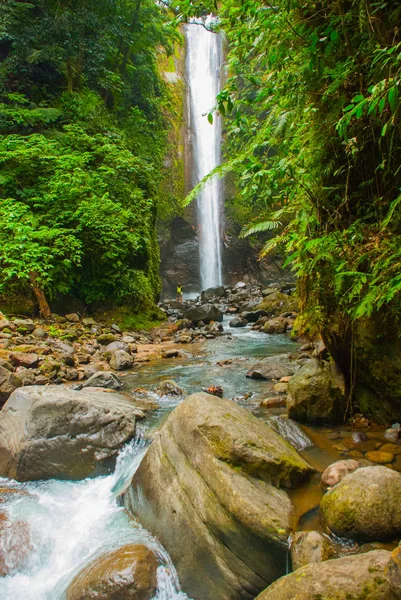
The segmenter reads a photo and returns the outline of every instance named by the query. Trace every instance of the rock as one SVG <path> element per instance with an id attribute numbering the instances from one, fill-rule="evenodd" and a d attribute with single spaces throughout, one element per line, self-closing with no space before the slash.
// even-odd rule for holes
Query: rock
<path id="1" fill-rule="evenodd" d="M 326 526 L 336 535 L 360 541 L 377 541 L 389 539 L 401 533 L 401 504 L 399 500 L 401 493 L 401 474 L 382 466 L 372 466 L 359 469 L 345 477 L 324 496 L 321 502 L 321 515 Z"/>
<path id="2" fill-rule="evenodd" d="M 15 371 L 14 370 L 14 367 L 6 360 L 2 358 L 0 358 L 0 366 L 6 369 L 11 372 Z"/>
<path id="3" fill-rule="evenodd" d="M 364 442 L 368 440 L 368 436 L 364 432 L 360 431 L 354 431 L 351 436 L 352 442 L 355 444 L 359 444 Z"/>
<path id="4" fill-rule="evenodd" d="M 16 374 L 18 377 L 22 382 L 24 386 L 28 385 L 32 385 L 34 384 L 36 379 L 35 375 L 33 371 L 24 367 L 18 367 L 16 371 Z"/>
<path id="5" fill-rule="evenodd" d="M 115 341 L 116 341 L 116 337 L 114 334 L 108 333 L 103 333 L 105 334 L 101 334 L 97 337 L 97 341 L 101 344 L 106 346 L 107 345 Z"/>
<path id="6" fill-rule="evenodd" d="M 266 312 L 267 316 L 272 317 L 277 317 L 285 312 L 292 312 L 298 310 L 298 303 L 296 299 L 285 294 L 278 292 L 280 291 L 273 290 L 270 294 L 263 299 L 262 302 L 255 307 L 256 310 L 262 310 Z"/>
<path id="7" fill-rule="evenodd" d="M 361 555 L 349 556 L 320 563 L 307 565 L 280 579 L 258 596 L 256 600 L 397 600 L 391 589 L 390 583 L 386 575 L 391 559 L 391 553 L 385 550 L 376 550 Z"/>
<path id="8" fill-rule="evenodd" d="M 346 411 L 345 388 L 345 383 L 343 375 L 334 363 L 320 362 L 313 358 L 301 367 L 292 378 L 288 385 L 289 396 L 287 404 L 289 417 L 302 422 L 320 423 L 325 422 L 342 422 Z"/>
<path id="9" fill-rule="evenodd" d="M 232 402 L 199 392 L 184 400 L 172 413 L 153 441 L 124 498 L 124 505 L 138 517 L 141 523 L 159 539 L 169 553 L 177 569 L 182 586 L 190 597 L 218 600 L 246 597 L 251 598 L 285 571 L 288 533 L 292 530 L 294 514 L 291 502 L 285 491 L 276 487 L 280 485 L 295 486 L 311 473 L 311 468 L 287 442 L 250 413 Z"/>
<path id="10" fill-rule="evenodd" d="M 117 325 L 119 324 L 113 323 L 110 327 L 112 331 L 113 331 L 118 334 L 122 333 L 121 332 L 121 330 L 119 326 Z"/>
<path id="11" fill-rule="evenodd" d="M 157 569 L 158 563 L 155 554 L 145 546 L 130 544 L 96 558 L 77 575 L 67 589 L 66 600 L 149 600 L 154 597 L 157 585 Z"/>
<path id="12" fill-rule="evenodd" d="M 75 323 L 78 323 L 80 320 L 80 318 L 78 314 L 76 313 L 69 313 L 71 314 L 66 314 L 65 317 L 68 321 Z"/>
<path id="13" fill-rule="evenodd" d="M 120 378 L 115 374 L 111 372 L 105 371 L 97 371 L 84 383 L 82 385 L 83 388 L 90 387 L 96 387 L 110 389 L 115 390 L 119 390 L 122 386 L 122 382 Z"/>
<path id="14" fill-rule="evenodd" d="M 333 549 L 331 541 L 326 535 L 316 531 L 303 531 L 294 533 L 291 546 L 291 552 L 292 566 L 294 571 L 310 563 L 320 563 L 327 560 L 333 556 L 334 549 Z"/>
<path id="15" fill-rule="evenodd" d="M 213 395 L 220 398 L 223 398 L 224 392 L 223 388 L 220 386 L 216 386 L 212 385 L 207 388 L 203 388 L 203 390 L 205 393 Z"/>
<path id="16" fill-rule="evenodd" d="M 21 380 L 15 375 L 7 369 L 0 365 L 0 404 L 4 404 L 8 399 L 14 390 L 22 386 L 23 384 Z"/>
<path id="17" fill-rule="evenodd" d="M 382 452 L 386 452 L 390 453 L 394 455 L 397 455 L 401 453 L 401 446 L 398 444 L 390 443 L 386 443 L 380 447 L 380 451 Z"/>
<path id="18" fill-rule="evenodd" d="M 235 317 L 235 318 L 229 321 L 229 326 L 234 328 L 237 327 L 244 327 L 248 325 L 248 323 L 245 318 L 239 317 Z"/>
<path id="19" fill-rule="evenodd" d="M 245 311 L 241 313 L 241 317 L 243 317 L 249 323 L 254 323 L 258 322 L 260 318 L 266 317 L 266 319 L 268 315 L 267 315 L 266 311 L 262 310 L 258 310 L 256 311 Z"/>
<path id="20" fill-rule="evenodd" d="M 372 466 L 370 462 L 365 460 L 352 460 L 349 459 L 345 460 L 340 460 L 333 463 L 326 468 L 321 477 L 321 485 L 324 489 L 331 488 L 337 484 L 346 476 L 360 468 L 368 466 Z"/>
<path id="21" fill-rule="evenodd" d="M 394 594 L 397 600 L 401 600 L 401 546 L 398 546 L 392 553 L 389 567 L 387 572 L 387 576 L 389 581 L 391 590 Z"/>
<path id="22" fill-rule="evenodd" d="M 41 327 L 36 327 L 33 332 L 32 332 L 34 336 L 39 338 L 43 338 L 47 337 L 47 332 Z"/>
<path id="23" fill-rule="evenodd" d="M 155 391 L 160 395 L 171 395 L 180 396 L 185 394 L 185 391 L 177 383 L 172 380 L 165 380 L 160 383 Z"/>
<path id="24" fill-rule="evenodd" d="M 0 412 L 0 476 L 26 481 L 53 478 L 78 480 L 90 476 L 109 472 L 115 462 L 119 449 L 134 436 L 136 410 L 125 396 L 97 391 L 84 390 L 79 392 L 57 386 L 41 387 L 36 385 L 15 390 Z"/>
<path id="25" fill-rule="evenodd" d="M 74 358 L 74 354 L 75 350 L 73 346 L 66 342 L 57 340 L 51 342 L 51 346 L 58 359 L 62 361 L 67 365 L 74 366 L 75 363 Z"/>
<path id="26" fill-rule="evenodd" d="M 95 326 L 96 325 L 96 321 L 91 317 L 87 317 L 82 319 L 82 323 L 87 327 Z"/>
<path id="27" fill-rule="evenodd" d="M 281 354 L 266 358 L 253 365 L 247 373 L 246 376 L 254 379 L 261 379 L 268 380 L 272 379 L 279 380 L 283 377 L 288 375 L 292 375 L 301 367 L 295 362 L 290 360 L 286 354 Z"/>
<path id="28" fill-rule="evenodd" d="M 267 334 L 278 334 L 287 332 L 288 323 L 287 319 L 280 317 L 268 320 L 263 326 L 261 331 Z"/>
<path id="29" fill-rule="evenodd" d="M 388 452 L 384 452 L 380 450 L 381 451 L 371 451 L 366 453 L 365 455 L 366 459 L 367 459 L 375 463 L 381 464 L 385 464 L 390 463 L 394 460 L 394 456 L 392 453 Z"/>
<path id="30" fill-rule="evenodd" d="M 263 400 L 260 402 L 260 406 L 264 408 L 270 408 L 277 407 L 286 406 L 286 397 L 284 396 L 275 396 L 273 397 L 267 398 Z"/>
<path id="31" fill-rule="evenodd" d="M 3 331 L 4 329 L 8 329 L 12 330 L 14 327 L 12 322 L 7 320 L 8 319 L 0 319 L 0 331 Z"/>
<path id="32" fill-rule="evenodd" d="M 162 351 L 161 356 L 163 358 L 176 358 L 180 356 L 180 351 L 177 349 L 168 349 L 170 350 L 166 350 Z"/>
<path id="33" fill-rule="evenodd" d="M 399 438 L 400 431 L 398 429 L 390 428 L 384 432 L 384 435 L 385 439 L 391 442 L 397 442 Z"/>
<path id="34" fill-rule="evenodd" d="M 210 323 L 210 321 L 217 321 L 221 322 L 223 319 L 223 314 L 221 310 L 216 306 L 211 304 L 204 304 L 204 305 L 192 307 L 184 311 L 184 318 L 192 321 L 195 325 L 201 321 L 205 323 Z"/>
<path id="35" fill-rule="evenodd" d="M 6 577 L 22 567 L 29 554 L 32 549 L 29 526 L 24 521 L 12 521 L 6 513 L 0 512 L 0 577 Z"/>
<path id="36" fill-rule="evenodd" d="M 34 322 L 30 319 L 14 319 L 12 322 L 13 326 L 17 328 L 17 330 L 21 330 L 23 331 L 30 332 L 29 333 L 34 331 L 36 326 L 35 326 Z"/>
<path id="37" fill-rule="evenodd" d="M 247 286 L 248 285 L 244 282 L 240 281 L 235 284 L 234 289 L 238 290 L 241 289 L 245 289 Z"/>
<path id="38" fill-rule="evenodd" d="M 189 335 L 180 335 L 178 339 L 179 343 L 191 343 L 192 341 L 192 337 Z"/>
<path id="39" fill-rule="evenodd" d="M 105 347 L 105 351 L 113 353 L 114 352 L 118 350 L 121 350 L 127 353 L 131 352 L 130 351 L 129 345 L 123 341 L 114 341 L 109 344 Z"/>
<path id="40" fill-rule="evenodd" d="M 201 293 L 201 303 L 203 304 L 207 303 L 211 300 L 214 299 L 218 299 L 222 297 L 224 295 L 225 291 L 225 287 L 223 286 L 217 286 L 215 287 L 209 288 L 205 290 Z"/>
<path id="41" fill-rule="evenodd" d="M 122 350 L 117 350 L 112 356 L 110 362 L 110 367 L 116 370 L 121 370 L 130 369 L 133 363 L 133 359 L 130 354 Z"/>
<path id="42" fill-rule="evenodd" d="M 273 388 L 275 392 L 280 393 L 278 394 L 283 394 L 287 393 L 288 388 L 288 384 L 286 383 L 276 383 Z"/>
<path id="43" fill-rule="evenodd" d="M 17 366 L 22 366 L 26 368 L 37 368 L 39 361 L 39 356 L 35 353 L 13 352 L 15 353 L 10 353 L 9 357 L 13 364 Z"/>

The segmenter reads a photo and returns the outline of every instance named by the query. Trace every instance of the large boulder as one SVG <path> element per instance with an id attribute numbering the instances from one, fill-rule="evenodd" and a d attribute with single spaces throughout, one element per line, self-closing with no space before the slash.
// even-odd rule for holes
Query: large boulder
<path id="1" fill-rule="evenodd" d="M 201 296 L 201 300 L 202 304 L 210 302 L 210 300 L 217 299 L 221 298 L 224 295 L 225 291 L 225 287 L 223 286 L 215 286 L 217 287 L 212 287 L 202 291 Z"/>
<path id="2" fill-rule="evenodd" d="M 135 436 L 135 423 L 136 409 L 126 396 L 106 392 L 85 390 L 77 391 L 57 386 L 30 386 L 15 390 L 0 412 L 0 475 L 20 481 L 26 481 L 52 478 L 77 480 L 107 472 L 113 467 L 119 448 Z"/>
<path id="3" fill-rule="evenodd" d="M 301 367 L 297 362 L 290 359 L 287 354 L 281 354 L 268 357 L 254 364 L 249 370 L 246 375 L 248 377 L 253 379 L 272 380 L 270 379 L 280 380 L 282 377 L 291 376 Z"/>
<path id="4" fill-rule="evenodd" d="M 287 404 L 289 417 L 300 422 L 343 422 L 347 407 L 345 396 L 345 383 L 343 375 L 335 364 L 323 361 L 312 359 L 305 364 L 292 378 L 289 383 Z"/>
<path id="5" fill-rule="evenodd" d="M 282 293 L 278 291 L 274 290 L 259 303 L 255 308 L 255 310 L 260 310 L 264 311 L 270 317 L 276 317 L 284 313 L 289 312 L 297 311 L 298 307 L 298 302 L 295 298 Z"/>
<path id="6" fill-rule="evenodd" d="M 293 506 L 287 494 L 280 486 L 295 486 L 306 478 L 312 470 L 295 449 L 261 421 L 234 403 L 205 393 L 198 393 L 189 397 L 175 409 L 153 441 L 124 498 L 125 506 L 138 517 L 142 524 L 157 537 L 169 552 L 176 567 L 184 590 L 195 600 L 229 600 L 252 599 L 261 590 L 285 572 L 288 537 L 294 526 Z"/>
<path id="7" fill-rule="evenodd" d="M 123 350 L 118 350 L 113 353 L 110 362 L 110 367 L 116 370 L 123 370 L 132 368 L 133 360 L 132 356 Z"/>
<path id="8" fill-rule="evenodd" d="M 382 466 L 372 466 L 359 469 L 346 476 L 325 495 L 321 502 L 321 516 L 328 529 L 336 535 L 360 541 L 375 541 L 388 539 L 401 534 L 401 474 Z"/>
<path id="9" fill-rule="evenodd" d="M 18 377 L 8 369 L 0 365 L 0 405 L 4 404 L 8 399 L 14 390 L 22 386 L 24 384 L 19 377 Z"/>
<path id="10" fill-rule="evenodd" d="M 157 584 L 157 570 L 158 562 L 154 553 L 144 545 L 138 545 L 130 544 L 97 558 L 81 571 L 77 575 L 67 589 L 66 600 L 149 600 L 154 597 Z"/>
<path id="11" fill-rule="evenodd" d="M 301 568 L 277 581 L 258 596 L 256 600 L 397 600 L 397 596 L 393 592 L 386 574 L 391 562 L 391 553 L 385 550 L 376 550 L 364 554 L 326 561 L 319 564 L 311 564 Z"/>
<path id="12" fill-rule="evenodd" d="M 223 319 L 223 314 L 221 310 L 216 306 L 212 304 L 203 304 L 205 305 L 195 306 L 186 310 L 184 313 L 184 318 L 189 320 L 196 325 L 198 322 L 202 321 L 205 323 L 209 323 L 212 321 L 217 321 L 221 322 Z"/>
<path id="13" fill-rule="evenodd" d="M 277 334 L 286 333 L 288 326 L 288 322 L 286 318 L 282 317 L 277 317 L 267 321 L 263 326 L 262 329 L 263 332 L 269 334 Z"/>

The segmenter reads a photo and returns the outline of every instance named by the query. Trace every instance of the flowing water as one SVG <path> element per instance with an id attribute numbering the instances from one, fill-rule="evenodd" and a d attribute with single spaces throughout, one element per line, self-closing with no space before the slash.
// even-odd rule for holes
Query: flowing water
<path id="1" fill-rule="evenodd" d="M 186 74 L 188 89 L 188 99 L 191 155 L 193 179 L 192 184 L 195 185 L 221 163 L 221 146 L 222 126 L 220 116 L 214 114 L 213 123 L 209 122 L 206 115 L 214 108 L 221 85 L 222 55 L 222 40 L 220 34 L 211 33 L 201 24 L 193 24 L 186 26 L 186 35 L 187 47 Z M 197 209 L 201 286 L 201 290 L 222 284 L 221 251 L 221 220 L 223 189 L 221 179 L 215 177 L 209 180 L 197 198 Z"/>

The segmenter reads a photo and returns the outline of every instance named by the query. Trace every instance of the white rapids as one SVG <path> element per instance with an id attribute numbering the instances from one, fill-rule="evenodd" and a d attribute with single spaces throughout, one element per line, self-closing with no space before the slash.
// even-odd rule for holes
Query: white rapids
<path id="1" fill-rule="evenodd" d="M 221 35 L 210 32 L 200 24 L 193 23 L 186 26 L 187 53 L 186 72 L 188 91 L 189 122 L 190 130 L 193 186 L 199 182 L 217 166 L 221 164 L 222 125 L 220 116 L 214 114 L 213 123 L 209 123 L 206 114 L 215 106 L 216 98 L 221 88 L 221 73 L 223 61 L 222 42 Z M 209 180 L 197 198 L 197 213 L 199 232 L 199 247 L 201 290 L 222 284 L 222 264 L 221 253 L 223 185 L 221 179 L 215 177 Z"/>
<path id="2" fill-rule="evenodd" d="M 18 571 L 0 579 L 0 599 L 5 600 L 64 600 L 67 587 L 77 573 L 97 556 L 130 543 L 143 543 L 155 552 L 159 560 L 157 578 L 158 588 L 154 600 L 186 600 L 187 596 L 181 590 L 175 569 L 167 553 L 157 540 L 136 521 L 128 516 L 125 510 L 117 504 L 117 497 L 126 487 L 141 462 L 146 450 L 144 441 L 140 437 L 123 449 L 119 455 L 114 473 L 108 476 L 76 482 L 53 480 L 20 484 L 0 477 L 0 487 L 18 487 L 31 493 L 1 506 L 2 511 L 7 512 L 12 521 L 25 521 L 30 527 L 32 549 L 25 563 Z"/>

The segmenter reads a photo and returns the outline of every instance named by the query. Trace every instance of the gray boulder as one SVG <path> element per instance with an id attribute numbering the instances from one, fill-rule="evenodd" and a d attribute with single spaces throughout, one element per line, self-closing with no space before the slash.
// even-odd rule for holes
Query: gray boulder
<path id="1" fill-rule="evenodd" d="M 334 551 L 333 545 L 329 537 L 317 531 L 301 531 L 294 534 L 291 546 L 291 552 L 292 566 L 294 571 L 310 563 L 320 563 L 329 559 L 333 556 Z"/>
<path id="2" fill-rule="evenodd" d="M 319 564 L 309 564 L 280 579 L 259 595 L 256 600 L 397 600 L 398 596 L 394 594 L 387 576 L 387 571 L 391 562 L 391 553 L 385 550 L 376 550 L 364 554 L 326 561 Z"/>
<path id="3" fill-rule="evenodd" d="M 269 316 L 267 312 L 263 310 L 257 310 L 255 311 L 245 311 L 241 313 L 241 316 L 246 319 L 249 323 L 256 323 L 260 318 Z"/>
<path id="4" fill-rule="evenodd" d="M 288 326 L 288 322 L 286 318 L 282 317 L 278 317 L 273 319 L 268 320 L 263 326 L 262 331 L 268 334 L 277 334 L 286 333 Z"/>
<path id="5" fill-rule="evenodd" d="M 118 371 L 132 368 L 133 360 L 132 356 L 123 350 L 115 351 L 110 360 L 110 367 Z"/>
<path id="6" fill-rule="evenodd" d="M 122 382 L 120 378 L 115 374 L 111 372 L 105 371 L 97 371 L 85 382 L 82 384 L 82 388 L 91 387 L 97 387 L 114 390 L 119 390 L 122 386 Z"/>
<path id="7" fill-rule="evenodd" d="M 235 317 L 235 318 L 229 321 L 229 326 L 233 328 L 238 328 L 247 326 L 248 324 L 247 320 L 241 317 Z"/>
<path id="8" fill-rule="evenodd" d="M 287 539 L 294 526 L 294 513 L 292 504 L 287 494 L 280 486 L 293 487 L 305 479 L 312 471 L 311 467 L 302 459 L 295 449 L 261 421 L 234 403 L 205 393 L 198 393 L 189 397 L 175 409 L 154 439 L 124 498 L 124 504 L 162 543 L 170 554 L 178 572 L 184 590 L 192 599 L 235 600 L 253 597 L 284 572 L 288 545 Z"/>
<path id="9" fill-rule="evenodd" d="M 129 399 L 123 395 L 89 390 L 77 391 L 57 386 L 30 386 L 15 390 L 0 412 L 0 475 L 20 481 L 26 481 L 52 478 L 77 480 L 107 472 L 113 467 L 119 449 L 135 435 L 135 423 L 136 411 Z"/>
<path id="10" fill-rule="evenodd" d="M 289 417 L 300 422 L 343 422 L 346 411 L 345 386 L 344 376 L 335 364 L 311 359 L 293 376 L 288 385 L 288 393 L 287 404 Z"/>
<path id="11" fill-rule="evenodd" d="M 109 344 L 105 347 L 105 351 L 110 352 L 112 353 L 118 351 L 116 350 L 121 350 L 127 353 L 131 352 L 130 351 L 130 348 L 128 344 L 123 341 L 114 341 Z"/>
<path id="12" fill-rule="evenodd" d="M 326 527 L 336 535 L 359 541 L 374 541 L 390 539 L 401 534 L 401 474 L 386 467 L 380 466 L 372 466 L 359 469 L 343 478 L 339 483 L 326 493 L 321 502 L 321 516 Z"/>
<path id="13" fill-rule="evenodd" d="M 269 380 L 273 379 L 278 380 L 283 377 L 292 376 L 301 366 L 294 361 L 289 359 L 287 354 L 280 354 L 282 355 L 277 355 L 266 358 L 258 362 L 250 368 L 246 375 L 248 378 L 257 379 Z"/>
<path id="14" fill-rule="evenodd" d="M 210 288 L 209 288 L 205 290 L 201 293 L 201 300 L 202 304 L 207 303 L 214 298 L 217 299 L 221 298 L 224 295 L 225 291 L 225 287 L 223 286 L 218 286 Z"/>
<path id="15" fill-rule="evenodd" d="M 205 323 L 209 323 L 212 321 L 217 321 L 221 322 L 223 319 L 223 314 L 221 310 L 216 306 L 211 304 L 206 304 L 199 306 L 195 306 L 186 310 L 184 313 L 184 318 L 192 321 L 195 325 L 202 320 Z"/>

